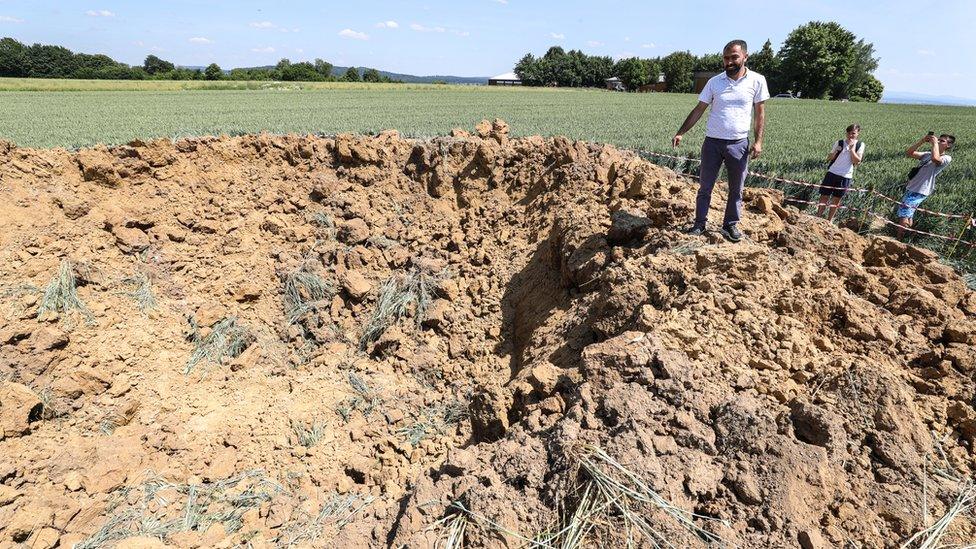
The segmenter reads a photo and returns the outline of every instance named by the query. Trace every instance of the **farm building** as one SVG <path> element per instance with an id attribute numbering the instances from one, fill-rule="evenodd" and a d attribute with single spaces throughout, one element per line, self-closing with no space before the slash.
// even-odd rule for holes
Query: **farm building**
<path id="1" fill-rule="evenodd" d="M 720 73 L 720 71 L 695 71 L 693 77 L 694 75 L 694 93 L 699 93 L 703 90 L 709 79 L 716 75 Z"/>
<path id="2" fill-rule="evenodd" d="M 521 85 L 521 79 L 513 72 L 509 72 L 489 78 L 488 83 L 489 86 L 516 86 Z"/>
<path id="3" fill-rule="evenodd" d="M 667 91 L 667 85 L 665 75 L 663 72 L 658 74 L 656 82 L 652 82 L 639 87 L 637 91 L 640 93 L 655 92 L 663 92 Z"/>
<path id="4" fill-rule="evenodd" d="M 613 77 L 605 79 L 605 85 L 608 90 L 617 91 L 624 91 L 625 87 L 623 83 L 620 78 L 616 77 Z"/>

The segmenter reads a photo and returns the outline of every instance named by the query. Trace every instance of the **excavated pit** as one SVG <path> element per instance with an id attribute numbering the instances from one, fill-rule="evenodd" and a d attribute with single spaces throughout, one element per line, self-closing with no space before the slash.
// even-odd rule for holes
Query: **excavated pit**
<path id="1" fill-rule="evenodd" d="M 932 253 L 883 238 L 864 238 L 783 206 L 773 190 L 746 190 L 745 243 L 686 237 L 677 230 L 692 213 L 696 186 L 626 151 L 560 138 L 510 138 L 504 121 L 430 140 L 403 139 L 393 130 L 374 136 L 252 136 L 150 141 L 70 152 L 0 146 L 0 545 L 24 542 L 31 546 L 219 546 L 426 547 L 445 542 L 451 526 L 465 522 L 464 547 L 558 546 L 581 505 L 589 472 L 580 464 L 599 448 L 671 505 L 694 516 L 684 525 L 660 506 L 632 503 L 651 529 L 674 546 L 703 546 L 710 537 L 738 547 L 897 547 L 943 515 L 974 475 L 976 294 Z M 628 532 L 626 517 L 610 511 L 594 520 L 583 546 L 620 546 Z M 976 540 L 973 516 L 956 517 L 942 543 Z"/>

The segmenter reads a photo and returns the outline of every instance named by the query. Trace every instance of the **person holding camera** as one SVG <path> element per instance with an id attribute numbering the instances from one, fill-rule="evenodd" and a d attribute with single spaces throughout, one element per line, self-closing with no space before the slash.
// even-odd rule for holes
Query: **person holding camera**
<path id="1" fill-rule="evenodd" d="M 846 128 L 846 139 L 837 141 L 827 158 L 828 170 L 824 177 L 820 190 L 820 197 L 817 212 L 817 216 L 822 216 L 829 206 L 827 217 L 828 221 L 832 220 L 842 199 L 848 191 L 853 177 L 855 167 L 861 163 L 864 153 L 865 144 L 858 140 L 861 127 L 857 124 L 852 124 Z"/>
<path id="2" fill-rule="evenodd" d="M 898 222 L 897 237 L 902 240 L 906 229 L 912 226 L 912 222 L 915 211 L 919 206 L 934 190 L 935 179 L 949 164 L 953 158 L 946 153 L 954 147 L 955 137 L 948 134 L 942 134 L 936 137 L 935 132 L 930 131 L 927 135 L 920 139 L 907 149 L 906 154 L 910 157 L 918 160 L 919 164 L 910 171 L 908 175 L 909 179 L 906 185 L 906 191 L 901 204 L 897 211 Z M 921 152 L 917 150 L 926 143 L 931 143 L 931 152 Z"/>

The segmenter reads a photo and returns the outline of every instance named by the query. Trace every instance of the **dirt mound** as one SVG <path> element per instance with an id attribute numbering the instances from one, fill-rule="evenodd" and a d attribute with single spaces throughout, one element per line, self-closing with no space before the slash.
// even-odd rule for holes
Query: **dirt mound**
<path id="1" fill-rule="evenodd" d="M 685 237 L 676 228 L 692 214 L 695 186 L 625 151 L 561 138 L 510 138 L 504 121 L 430 140 L 403 139 L 393 130 L 373 136 L 245 136 L 145 142 L 76 152 L 0 147 L 0 305 L 0 546 L 24 541 L 30 546 L 260 546 L 421 547 L 463 538 L 465 546 L 618 546 L 631 534 L 643 545 L 703 546 L 709 541 L 744 547 L 896 547 L 945 514 L 973 476 L 976 429 L 976 295 L 931 253 L 882 238 L 866 239 L 785 207 L 776 191 L 748 189 L 744 243 Z M 972 514 L 954 517 L 943 543 L 976 539 Z"/>

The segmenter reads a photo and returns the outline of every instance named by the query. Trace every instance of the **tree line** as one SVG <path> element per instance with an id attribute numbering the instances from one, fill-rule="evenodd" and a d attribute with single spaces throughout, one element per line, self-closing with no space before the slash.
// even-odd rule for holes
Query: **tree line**
<path id="1" fill-rule="evenodd" d="M 105 55 L 77 53 L 61 46 L 37 44 L 26 45 L 12 38 L 6 37 L 0 40 L 0 77 L 55 78 L 136 80 L 265 80 L 288 81 L 333 81 L 396 82 L 373 68 L 358 69 L 350 66 L 341 76 L 333 75 L 333 65 L 321 59 L 293 63 L 283 58 L 274 67 L 235 68 L 226 73 L 216 62 L 202 69 L 179 67 L 154 55 L 147 56 L 143 64 L 132 66 L 118 62 Z"/>
<path id="2" fill-rule="evenodd" d="M 884 85 L 872 75 L 878 64 L 873 45 L 860 39 L 837 23 L 816 21 L 799 26 L 791 32 L 778 52 L 774 52 L 770 39 L 760 49 L 750 53 L 747 66 L 766 77 L 771 93 L 792 93 L 806 98 L 827 99 L 847 99 L 855 101 L 880 101 Z M 667 92 L 688 93 L 694 91 L 694 71 L 724 71 L 721 52 L 697 56 L 687 51 L 674 52 L 664 57 L 646 58 L 632 57 L 615 61 L 607 56 L 590 56 L 578 50 L 567 51 L 554 45 L 540 58 L 527 53 L 516 65 L 515 72 L 526 86 L 603 87 L 607 78 L 618 77 L 627 89 L 632 91 L 648 84 L 657 83 L 663 74 Z"/>

